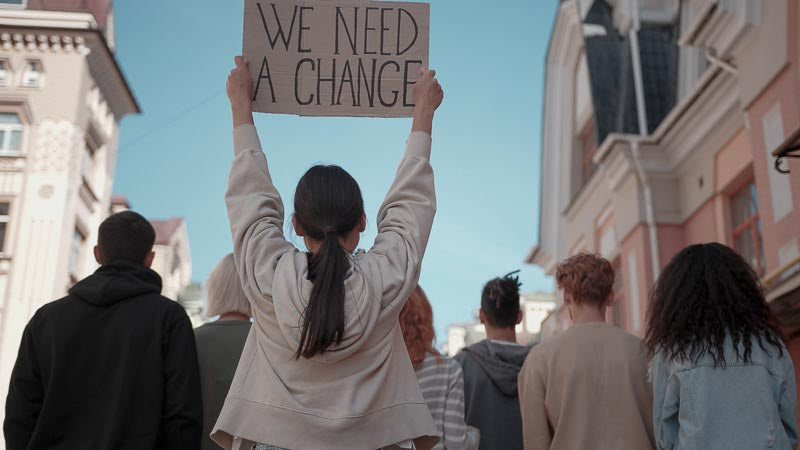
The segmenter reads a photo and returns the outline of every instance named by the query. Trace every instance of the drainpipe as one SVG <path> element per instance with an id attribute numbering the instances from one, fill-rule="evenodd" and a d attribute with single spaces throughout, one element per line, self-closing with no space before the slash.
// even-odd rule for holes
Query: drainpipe
<path id="1" fill-rule="evenodd" d="M 647 136 L 648 131 L 645 100 L 639 46 L 638 33 L 640 28 L 639 7 L 639 0 L 631 1 L 633 24 L 629 33 L 631 48 L 639 130 L 639 139 L 630 139 L 633 162 L 639 181 L 642 186 L 645 206 L 645 219 L 648 227 L 652 270 L 654 281 L 660 275 L 660 260 L 657 230 L 653 205 L 653 199 L 650 181 L 641 165 L 640 139 Z"/>

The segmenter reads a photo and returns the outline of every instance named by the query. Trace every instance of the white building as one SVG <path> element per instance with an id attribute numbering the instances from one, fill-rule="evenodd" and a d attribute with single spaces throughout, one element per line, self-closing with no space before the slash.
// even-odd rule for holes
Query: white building
<path id="1" fill-rule="evenodd" d="M 536 293 L 520 294 L 520 307 L 523 313 L 523 320 L 516 328 L 517 339 L 519 343 L 527 345 L 538 342 L 544 320 L 555 310 L 557 305 L 553 293 Z M 447 327 L 448 337 L 445 347 L 445 352 L 450 356 L 454 356 L 462 348 L 473 344 L 486 338 L 485 326 L 478 321 L 478 310 L 474 314 L 475 318 L 473 322 L 451 324 Z"/>
<path id="2" fill-rule="evenodd" d="M 43 0 L 0 0 L 0 398 L 4 399 L 23 328 L 40 305 L 64 295 L 70 285 L 96 269 L 91 249 L 96 240 L 97 228 L 109 211 L 116 159 L 120 121 L 127 115 L 139 113 L 139 108 L 114 55 L 112 0 L 50 2 Z"/>
<path id="3" fill-rule="evenodd" d="M 188 234 L 185 221 L 181 218 L 172 218 L 167 220 L 150 220 L 156 232 L 156 239 L 154 247 L 155 257 L 151 268 L 162 277 L 162 295 L 174 300 L 178 300 L 178 294 L 191 283 L 191 259 Z"/>

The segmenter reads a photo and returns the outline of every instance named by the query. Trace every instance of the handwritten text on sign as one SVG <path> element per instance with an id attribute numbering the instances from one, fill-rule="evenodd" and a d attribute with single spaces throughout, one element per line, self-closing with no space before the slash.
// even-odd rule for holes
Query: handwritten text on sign
<path id="1" fill-rule="evenodd" d="M 357 116 L 410 117 L 413 111 L 413 85 L 418 77 L 419 68 L 428 66 L 429 22 L 429 5 L 424 3 L 336 0 L 245 0 L 243 54 L 249 63 L 254 82 L 254 111 L 313 116 Z"/>

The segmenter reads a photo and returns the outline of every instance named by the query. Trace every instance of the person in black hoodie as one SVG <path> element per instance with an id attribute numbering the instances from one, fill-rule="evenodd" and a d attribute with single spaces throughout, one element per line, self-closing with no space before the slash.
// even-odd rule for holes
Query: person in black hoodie
<path id="1" fill-rule="evenodd" d="M 517 344 L 515 326 L 522 321 L 522 313 L 520 308 L 519 279 L 513 273 L 489 281 L 483 288 L 481 301 L 480 320 L 486 329 L 487 339 L 462 349 L 454 358 L 461 364 L 464 377 L 466 423 L 479 429 L 481 434 L 480 450 L 502 449 L 507 450 L 523 449 L 522 423 L 517 388 L 517 376 L 531 347 Z"/>
<path id="2" fill-rule="evenodd" d="M 202 409 L 198 365 L 193 331 L 189 318 L 178 303 L 161 296 L 161 278 L 150 268 L 155 232 L 147 220 L 131 210 L 111 215 L 100 225 L 98 243 L 93 252 L 101 268 L 69 289 L 69 295 L 39 308 L 25 328 L 9 388 L 4 426 L 7 450 L 43 449 L 199 449 L 202 427 Z"/>

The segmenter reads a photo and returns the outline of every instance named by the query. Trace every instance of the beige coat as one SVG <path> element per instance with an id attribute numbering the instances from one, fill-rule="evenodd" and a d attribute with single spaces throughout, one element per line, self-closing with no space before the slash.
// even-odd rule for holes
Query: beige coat
<path id="1" fill-rule="evenodd" d="M 642 352 L 641 341 L 636 337 L 606 323 L 590 323 L 574 326 L 563 333 L 532 348 L 518 377 L 520 404 L 523 422 L 524 446 L 526 450 L 644 450 L 654 448 L 652 387 L 647 380 L 647 364 Z"/>
<path id="2" fill-rule="evenodd" d="M 399 311 L 418 282 L 420 267 L 435 212 L 434 176 L 429 161 L 431 138 L 427 133 L 411 133 L 394 182 L 378 214 L 378 235 L 371 250 L 353 255 L 351 272 L 346 280 L 346 325 L 343 343 L 309 360 L 293 358 L 299 341 L 301 317 L 313 285 L 307 279 L 307 256 L 284 239 L 284 208 L 271 179 L 254 125 L 243 125 L 234 130 L 235 158 L 232 165 L 226 199 L 233 238 L 235 260 L 245 293 L 252 304 L 254 323 L 246 343 L 232 385 L 211 437 L 225 448 L 230 448 L 234 437 L 291 449 L 359 449 L 372 450 L 413 439 L 418 448 L 428 449 L 438 441 L 438 433 L 417 383 L 398 323 Z"/>

